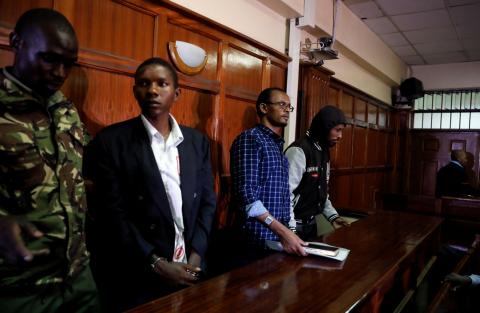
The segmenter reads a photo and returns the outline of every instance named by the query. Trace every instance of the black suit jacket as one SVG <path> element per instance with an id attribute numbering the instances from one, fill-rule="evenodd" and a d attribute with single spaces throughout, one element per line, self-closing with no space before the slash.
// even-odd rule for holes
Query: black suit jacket
<path id="1" fill-rule="evenodd" d="M 152 252 L 171 260 L 173 255 L 175 234 L 173 220 L 165 189 L 150 144 L 150 140 L 140 117 L 107 127 L 96 136 L 86 153 L 85 160 L 85 173 L 93 180 L 95 199 L 95 204 L 90 208 L 91 225 L 87 240 L 91 251 L 97 277 L 104 276 L 109 288 L 115 288 L 122 284 L 141 282 L 145 286 L 149 285 L 147 281 L 153 279 L 151 284 L 155 284 L 156 275 L 149 269 L 149 257 Z M 203 259 L 207 248 L 208 239 L 215 211 L 216 199 L 213 189 L 209 142 L 205 136 L 191 128 L 180 126 L 184 139 L 178 147 L 179 154 L 181 187 L 183 204 L 184 233 L 187 255 L 194 249 Z M 122 280 L 114 283 L 112 276 L 116 275 L 122 270 Z"/>
<path id="2" fill-rule="evenodd" d="M 468 177 L 465 169 L 457 164 L 450 162 L 450 163 L 441 168 L 437 174 L 436 185 L 436 197 L 448 196 L 455 197 L 474 196 L 478 196 L 478 190 L 472 187 L 468 182 Z"/>

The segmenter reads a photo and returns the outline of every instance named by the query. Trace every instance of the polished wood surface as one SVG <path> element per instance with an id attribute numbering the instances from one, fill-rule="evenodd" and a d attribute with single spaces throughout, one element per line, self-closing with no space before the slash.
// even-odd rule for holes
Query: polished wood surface
<path id="1" fill-rule="evenodd" d="M 378 312 L 383 296 L 395 282 L 395 277 L 401 277 L 406 280 L 401 282 L 408 289 L 424 266 L 434 248 L 432 244 L 437 240 L 436 234 L 442 221 L 440 218 L 419 216 L 407 213 L 387 212 L 380 212 L 354 223 L 351 227 L 337 230 L 323 238 L 325 242 L 350 249 L 350 254 L 345 262 L 341 263 L 316 257 L 297 257 L 278 253 L 239 269 L 232 271 L 139 307 L 129 312 L 278 312 L 344 312 L 350 309 L 355 311 Z"/>

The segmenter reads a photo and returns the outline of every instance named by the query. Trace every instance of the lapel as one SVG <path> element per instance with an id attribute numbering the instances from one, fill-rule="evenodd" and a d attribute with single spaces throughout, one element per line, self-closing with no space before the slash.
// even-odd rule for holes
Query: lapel
<path id="1" fill-rule="evenodd" d="M 153 203 L 159 212 L 165 216 L 168 220 L 172 221 L 173 226 L 173 219 L 164 185 L 153 153 L 151 147 L 149 138 L 146 130 L 140 117 L 136 119 L 135 132 L 138 140 L 133 140 L 140 146 L 136 149 L 132 148 L 136 155 L 136 160 L 142 172 L 140 176 L 144 180 L 145 188 L 146 188 L 145 193 L 150 194 L 153 200 Z"/>
<path id="2" fill-rule="evenodd" d="M 192 201 L 194 197 L 200 195 L 195 195 L 196 177 L 196 165 L 195 158 L 197 157 L 193 148 L 190 134 L 183 126 L 181 128 L 184 139 L 178 147 L 180 167 L 180 178 L 183 204 L 182 209 L 185 229 L 185 233 L 187 233 L 192 217 Z"/>

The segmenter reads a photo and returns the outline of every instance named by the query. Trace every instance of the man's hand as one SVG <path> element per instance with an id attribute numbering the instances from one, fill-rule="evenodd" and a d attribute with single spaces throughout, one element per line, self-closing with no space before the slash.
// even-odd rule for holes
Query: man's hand
<path id="1" fill-rule="evenodd" d="M 4 258 L 8 264 L 20 264 L 23 262 L 31 262 L 35 256 L 46 255 L 50 253 L 49 249 L 43 249 L 32 251 L 27 249 L 22 238 L 22 233 L 34 238 L 40 238 L 44 235 L 34 225 L 26 221 L 23 217 L 15 216 L 7 216 L 3 217 L 0 217 L 0 256 Z"/>
<path id="2" fill-rule="evenodd" d="M 152 270 L 174 285 L 186 285 L 190 286 L 197 282 L 199 278 L 198 273 L 202 270 L 198 267 L 196 267 L 189 264 L 174 262 L 158 261 Z"/>
<path id="3" fill-rule="evenodd" d="M 291 230 L 275 219 L 272 222 L 269 227 L 273 232 L 279 236 L 282 245 L 285 252 L 292 254 L 296 254 L 300 256 L 306 256 L 308 255 L 305 251 L 304 247 L 309 245 L 303 241 Z M 263 223 L 266 217 L 271 214 L 267 212 L 257 217 L 258 220 Z"/>
<path id="4" fill-rule="evenodd" d="M 201 265 L 201 258 L 199 254 L 192 250 L 188 259 L 188 264 L 190 264 L 192 266 L 199 268 Z"/>
<path id="5" fill-rule="evenodd" d="M 350 223 L 346 220 L 341 217 L 339 217 L 335 219 L 332 224 L 335 229 L 341 228 L 342 227 L 346 227 L 350 226 Z"/>
<path id="6" fill-rule="evenodd" d="M 282 244 L 284 251 L 291 254 L 296 254 L 300 256 L 306 256 L 308 255 L 305 251 L 304 247 L 309 245 L 302 240 L 294 233 L 289 229 L 282 225 L 285 229 L 285 231 L 278 234 L 280 236 L 280 240 Z"/>
<path id="7" fill-rule="evenodd" d="M 454 286 L 452 287 L 468 286 L 472 284 L 472 279 L 471 281 L 470 277 L 461 275 L 455 273 L 451 273 L 447 275 L 444 280 L 445 282 L 449 282 Z"/>

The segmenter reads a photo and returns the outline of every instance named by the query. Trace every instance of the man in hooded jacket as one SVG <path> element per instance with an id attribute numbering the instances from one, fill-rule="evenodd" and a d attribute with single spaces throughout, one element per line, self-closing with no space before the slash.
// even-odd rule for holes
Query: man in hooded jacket
<path id="1" fill-rule="evenodd" d="M 331 105 L 326 105 L 314 116 L 309 129 L 304 136 L 290 145 L 285 152 L 289 162 L 289 183 L 291 207 L 289 227 L 295 229 L 300 238 L 307 240 L 317 236 L 316 215 L 321 214 L 336 228 L 350 224 L 339 215 L 329 199 L 328 190 L 328 185 L 330 173 L 330 156 L 329 149 L 337 144 L 342 137 L 342 131 L 346 124 L 345 116 L 341 110 Z"/>

